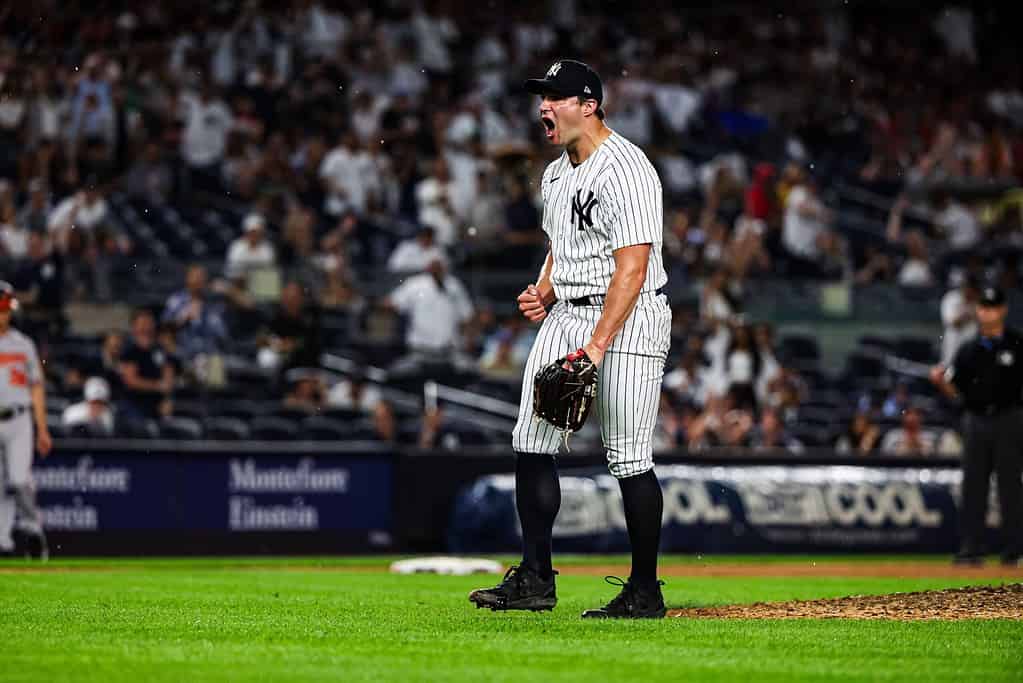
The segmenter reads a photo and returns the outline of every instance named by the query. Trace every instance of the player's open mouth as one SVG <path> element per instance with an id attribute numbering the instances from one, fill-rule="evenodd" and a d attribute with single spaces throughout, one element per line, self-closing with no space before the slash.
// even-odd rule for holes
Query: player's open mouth
<path id="1" fill-rule="evenodd" d="M 545 128 L 545 132 L 548 139 L 552 138 L 555 132 L 556 124 L 553 119 L 545 116 L 541 116 L 541 121 Z"/>

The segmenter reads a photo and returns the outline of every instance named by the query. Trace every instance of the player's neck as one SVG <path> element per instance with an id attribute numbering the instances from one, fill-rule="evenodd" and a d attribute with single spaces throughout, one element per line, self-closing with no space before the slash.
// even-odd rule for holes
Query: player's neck
<path id="1" fill-rule="evenodd" d="M 1005 328 L 1005 322 L 1001 322 L 987 326 L 980 326 L 980 335 L 985 338 L 998 338 L 1003 336 Z"/>
<path id="2" fill-rule="evenodd" d="M 599 126 L 591 130 L 585 130 L 575 142 L 566 146 L 566 151 L 572 164 L 577 166 L 585 161 L 610 135 L 612 131 L 602 121 Z"/>

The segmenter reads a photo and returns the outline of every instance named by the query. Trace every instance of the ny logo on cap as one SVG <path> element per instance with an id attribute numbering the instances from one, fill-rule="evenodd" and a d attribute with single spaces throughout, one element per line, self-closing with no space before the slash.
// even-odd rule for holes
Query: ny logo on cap
<path id="1" fill-rule="evenodd" d="M 547 72 L 546 77 L 548 78 L 552 78 L 556 77 L 558 73 L 562 66 L 561 61 L 555 63 L 551 66 Z"/>

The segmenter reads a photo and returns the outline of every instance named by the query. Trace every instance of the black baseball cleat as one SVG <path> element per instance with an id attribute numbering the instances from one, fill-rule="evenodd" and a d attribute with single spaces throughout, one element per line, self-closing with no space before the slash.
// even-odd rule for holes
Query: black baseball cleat
<path id="1" fill-rule="evenodd" d="M 516 565 L 509 568 L 500 584 L 494 588 L 473 590 L 468 599 L 479 608 L 489 608 L 494 611 L 517 610 L 544 611 L 553 609 L 557 602 L 555 586 L 556 571 L 547 579 L 542 578 L 536 570 L 520 565 Z"/>
<path id="2" fill-rule="evenodd" d="M 30 559 L 38 559 L 46 562 L 49 558 L 49 553 L 48 546 L 45 535 L 26 532 L 17 528 L 12 534 L 15 541 L 15 553 Z"/>
<path id="3" fill-rule="evenodd" d="M 44 562 L 48 561 L 49 557 L 49 551 L 47 542 L 45 536 L 41 534 L 29 534 L 26 545 L 29 558 L 38 559 Z"/>
<path id="4" fill-rule="evenodd" d="M 983 554 L 971 551 L 961 551 L 954 556 L 953 560 L 953 564 L 957 566 L 974 567 L 981 567 L 984 563 L 984 558 Z"/>
<path id="5" fill-rule="evenodd" d="M 585 618 L 663 618 L 666 614 L 666 609 L 661 590 L 662 581 L 656 581 L 645 585 L 633 582 L 631 577 L 627 582 L 616 576 L 608 576 L 604 578 L 607 583 L 621 587 L 620 593 L 602 608 L 587 610 L 581 616 Z"/>

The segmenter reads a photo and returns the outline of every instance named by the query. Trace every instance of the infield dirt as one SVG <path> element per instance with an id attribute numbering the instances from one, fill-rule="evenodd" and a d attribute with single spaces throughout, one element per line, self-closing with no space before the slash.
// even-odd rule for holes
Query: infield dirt
<path id="1" fill-rule="evenodd" d="M 906 621 L 930 620 L 995 619 L 1023 620 L 1023 583 L 998 586 L 982 586 L 876 596 L 857 596 L 829 599 L 707 607 L 669 610 L 669 616 L 681 618 L 797 619 L 809 618 L 884 619 Z"/>

